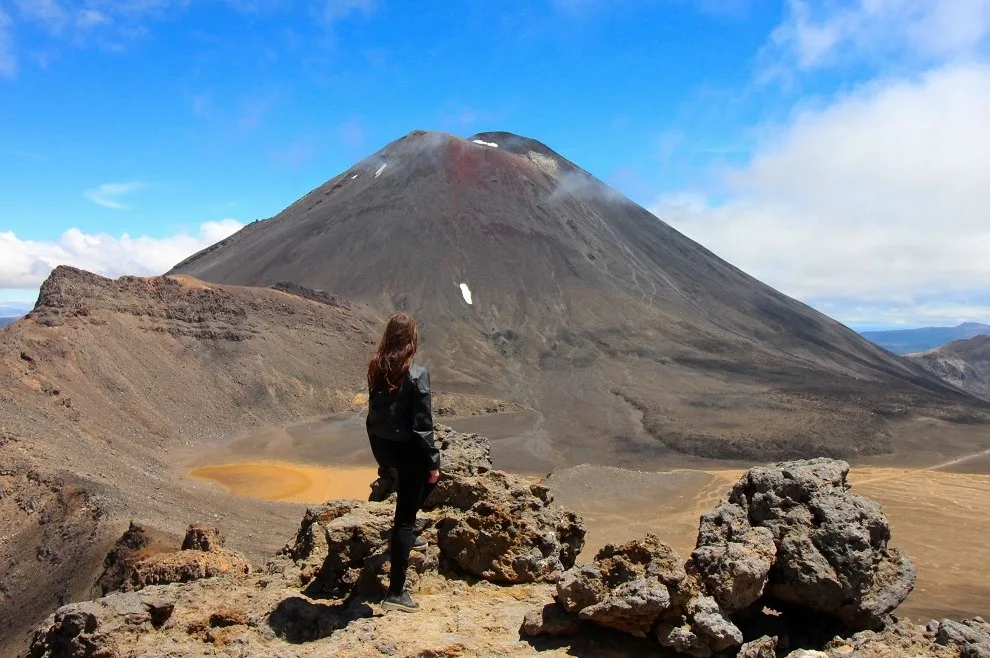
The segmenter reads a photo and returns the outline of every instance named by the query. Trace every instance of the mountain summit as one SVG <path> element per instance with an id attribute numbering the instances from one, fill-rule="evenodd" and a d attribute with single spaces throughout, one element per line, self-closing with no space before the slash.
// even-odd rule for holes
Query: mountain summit
<path id="1" fill-rule="evenodd" d="M 886 452 L 897 448 L 897 431 L 883 418 L 906 406 L 949 418 L 974 402 L 920 367 L 886 352 L 835 321 L 761 283 L 706 250 L 540 142 L 504 132 L 481 133 L 465 139 L 442 133 L 414 131 L 346 170 L 272 218 L 255 223 L 176 266 L 173 271 L 217 283 L 264 286 L 286 281 L 336 293 L 388 312 L 398 308 L 412 311 L 422 324 L 424 355 L 438 384 L 451 390 L 492 394 L 534 407 L 540 415 L 528 430 L 496 448 L 510 464 L 527 467 L 601 460 L 635 464 L 661 457 L 668 463 L 672 452 L 721 457 L 778 457 Z"/>

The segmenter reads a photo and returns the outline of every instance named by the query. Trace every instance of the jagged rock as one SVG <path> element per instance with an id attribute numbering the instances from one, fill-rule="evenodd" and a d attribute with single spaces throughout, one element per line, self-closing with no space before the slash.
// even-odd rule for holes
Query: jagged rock
<path id="1" fill-rule="evenodd" d="M 776 658 L 775 652 L 779 639 L 775 636 L 764 636 L 760 638 L 746 643 L 741 646 L 736 658 Z"/>
<path id="2" fill-rule="evenodd" d="M 639 637 L 646 637 L 664 612 L 670 609 L 672 604 L 671 588 L 676 589 L 687 577 L 680 557 L 671 547 L 652 535 L 648 535 L 644 540 L 631 542 L 620 546 L 606 545 L 596 555 L 594 563 L 568 571 L 557 587 L 558 599 L 567 611 L 578 613 L 580 618 L 593 621 L 603 626 L 630 633 Z"/>
<path id="3" fill-rule="evenodd" d="M 978 617 L 957 622 L 949 619 L 940 621 L 936 634 L 936 643 L 940 645 L 959 648 L 962 658 L 990 658 L 990 624 Z"/>
<path id="4" fill-rule="evenodd" d="M 219 551 L 224 548 L 225 541 L 219 530 L 215 527 L 206 525 L 194 524 L 188 527 L 182 546 L 182 550 L 196 550 L 208 552 L 214 552 Z"/>
<path id="5" fill-rule="evenodd" d="M 766 586 L 770 570 L 774 563 L 776 552 L 773 534 L 768 528 L 756 527 L 737 533 L 731 533 L 724 543 L 702 546 L 696 549 L 692 554 L 693 565 L 715 598 L 727 612 L 733 613 L 744 609 L 760 598 Z M 715 512 L 717 516 L 716 523 L 727 530 L 735 525 L 720 512 Z"/>
<path id="6" fill-rule="evenodd" d="M 450 479 L 456 476 L 473 476 L 482 474 L 492 470 L 491 447 L 488 439 L 477 434 L 466 434 L 457 432 L 447 426 L 437 425 L 435 429 L 438 448 L 441 452 L 442 466 L 441 473 Z"/>
<path id="7" fill-rule="evenodd" d="M 941 646 L 933 641 L 939 624 L 935 621 L 931 630 L 905 620 L 891 621 L 880 631 L 862 631 L 848 638 L 836 637 L 825 645 L 824 652 L 830 658 L 843 658 L 847 657 L 860 658 L 959 658 L 966 655 L 956 647 Z"/>
<path id="8" fill-rule="evenodd" d="M 128 578 L 120 588 L 124 591 L 136 591 L 152 585 L 159 585 L 173 583 L 183 583 L 201 579 L 227 575 L 234 576 L 245 576 L 251 572 L 251 562 L 239 553 L 225 549 L 215 551 L 183 550 L 178 552 L 157 554 L 134 563 Z"/>
<path id="9" fill-rule="evenodd" d="M 312 591 L 342 597 L 357 593 L 380 595 L 386 590 L 389 562 L 389 542 L 394 512 L 392 504 L 351 501 L 332 501 L 317 511 L 308 511 L 298 537 L 302 537 L 301 543 L 287 551 L 312 564 L 313 553 L 306 554 L 318 547 L 322 563 L 313 574 Z M 419 576 L 427 572 L 437 570 L 437 550 L 432 545 L 426 553 L 414 552 L 410 555 L 409 588 L 415 589 Z M 325 534 L 325 546 L 313 538 L 315 528 L 322 528 Z"/>
<path id="10" fill-rule="evenodd" d="M 136 594 L 116 594 L 111 597 L 64 606 L 58 610 L 33 637 L 29 658 L 109 658 L 119 655 L 115 639 L 118 634 L 139 633 L 143 626 L 154 627 L 151 608 Z"/>
<path id="11" fill-rule="evenodd" d="M 521 634 L 530 637 L 545 635 L 553 637 L 570 637 L 580 632 L 581 622 L 577 616 L 567 612 L 559 603 L 551 603 L 539 608 L 534 609 L 527 613 L 520 630 Z"/>
<path id="12" fill-rule="evenodd" d="M 137 522 L 131 521 L 128 528 L 117 541 L 104 559 L 104 569 L 95 585 L 103 595 L 120 590 L 129 580 L 133 572 L 135 563 L 156 553 L 174 551 L 177 545 L 166 543 L 161 535 L 146 528 Z"/>
<path id="13" fill-rule="evenodd" d="M 578 516 L 554 504 L 547 488 L 506 473 L 490 471 L 490 449 L 487 439 L 442 428 L 438 432 L 446 471 L 421 513 L 418 531 L 430 545 L 425 553 L 412 553 L 408 585 L 415 590 L 420 576 L 439 569 L 440 559 L 456 570 L 500 583 L 555 582 L 574 562 L 583 545 L 585 530 Z M 394 504 L 352 501 L 331 501 L 319 509 L 307 511 L 294 542 L 280 551 L 299 566 L 302 580 L 317 592 L 342 597 L 357 592 L 377 596 L 386 588 L 389 563 L 388 547 L 394 511 Z"/>
<path id="14" fill-rule="evenodd" d="M 577 515 L 559 506 L 552 505 L 553 499 L 546 487 L 531 484 L 522 478 L 497 471 L 470 477 L 456 477 L 439 484 L 429 502 L 442 517 L 437 526 L 437 540 L 442 554 L 468 573 L 499 583 L 556 582 L 567 569 L 573 566 L 584 543 L 585 527 Z"/>
<path id="15" fill-rule="evenodd" d="M 848 464 L 838 460 L 814 459 L 753 468 L 744 475 L 718 507 L 702 517 L 697 547 L 692 557 L 702 581 L 726 610 L 740 610 L 756 602 L 763 592 L 778 600 L 832 616 L 853 629 L 874 628 L 909 595 L 915 581 L 915 570 L 906 556 L 887 545 L 891 531 L 878 503 L 848 492 Z M 774 555 L 771 568 L 767 569 L 769 556 Z"/>
<path id="16" fill-rule="evenodd" d="M 224 541 L 220 531 L 211 526 L 193 525 L 188 528 L 181 550 L 177 550 L 177 543 L 152 529 L 148 529 L 132 521 L 128 529 L 115 544 L 104 560 L 104 570 L 96 584 L 104 595 L 114 591 L 136 591 L 151 585 L 185 582 L 223 575 L 245 575 L 251 572 L 251 563 L 239 553 L 222 548 Z"/>
<path id="17" fill-rule="evenodd" d="M 705 657 L 742 644 L 742 634 L 712 598 L 704 595 L 699 589 L 697 580 L 685 572 L 681 558 L 671 547 L 651 534 L 644 539 L 630 542 L 620 546 L 608 545 L 601 549 L 592 564 L 569 570 L 557 586 L 557 597 L 565 610 L 603 626 L 630 633 L 639 637 L 646 637 L 652 632 L 663 645 L 694 656 Z"/>

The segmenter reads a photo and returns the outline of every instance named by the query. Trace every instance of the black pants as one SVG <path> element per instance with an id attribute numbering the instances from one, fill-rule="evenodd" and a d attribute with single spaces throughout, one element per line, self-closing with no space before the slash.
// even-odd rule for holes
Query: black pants
<path id="1" fill-rule="evenodd" d="M 395 442 L 371 436 L 372 451 L 380 467 L 379 472 L 388 469 L 396 469 L 398 476 L 397 500 L 390 544 L 390 579 L 388 593 L 394 595 L 401 594 L 404 588 L 410 553 L 414 537 L 414 528 L 417 513 L 435 485 L 427 483 L 431 467 L 423 451 L 416 444 Z"/>

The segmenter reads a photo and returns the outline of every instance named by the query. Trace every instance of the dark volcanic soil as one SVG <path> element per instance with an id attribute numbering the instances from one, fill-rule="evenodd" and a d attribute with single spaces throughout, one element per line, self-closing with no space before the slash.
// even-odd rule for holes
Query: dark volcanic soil
<path id="1" fill-rule="evenodd" d="M 522 457 L 542 465 L 602 462 L 633 466 L 680 451 L 706 457 L 764 459 L 817 455 L 857 456 L 898 450 L 887 420 L 909 412 L 954 420 L 982 420 L 988 409 L 916 365 L 880 349 L 842 325 L 753 279 L 682 235 L 539 142 L 504 133 L 487 133 L 465 140 L 450 135 L 417 131 L 395 142 L 316 189 L 273 218 L 256 223 L 178 265 L 173 271 L 228 285 L 269 285 L 284 280 L 327 290 L 368 304 L 384 315 L 395 309 L 410 309 L 424 326 L 423 350 L 437 380 L 450 390 L 476 392 L 529 405 L 544 415 L 536 434 L 520 444 Z M 462 298 L 461 283 L 471 288 L 473 306 Z"/>

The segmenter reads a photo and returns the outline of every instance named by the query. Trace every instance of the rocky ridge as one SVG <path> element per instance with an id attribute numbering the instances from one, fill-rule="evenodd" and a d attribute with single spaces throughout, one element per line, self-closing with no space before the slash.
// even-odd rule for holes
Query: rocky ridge
<path id="1" fill-rule="evenodd" d="M 213 528 L 191 527 L 180 551 L 151 558 L 155 563 L 185 563 L 191 568 L 168 571 L 162 579 L 139 582 L 125 577 L 121 591 L 97 600 L 63 606 L 34 634 L 31 657 L 231 655 L 235 656 L 528 656 L 532 655 L 741 656 L 990 656 L 990 626 L 981 619 L 933 622 L 921 627 L 890 614 L 911 590 L 915 576 L 908 559 L 886 545 L 891 531 L 878 505 L 848 492 L 848 464 L 826 459 L 782 463 L 751 469 L 701 522 L 697 549 L 686 561 L 656 536 L 602 548 L 589 564 L 575 565 L 584 540 L 584 525 L 574 513 L 555 505 L 546 487 L 491 468 L 487 440 L 443 429 L 439 432 L 448 469 L 420 517 L 419 532 L 429 543 L 427 551 L 414 554 L 410 586 L 425 610 L 420 615 L 380 614 L 375 603 L 383 593 L 388 565 L 387 547 L 392 508 L 389 502 L 337 500 L 307 511 L 295 537 L 260 569 L 234 569 L 206 579 L 196 566 L 202 555 L 225 555 L 221 537 Z"/>

